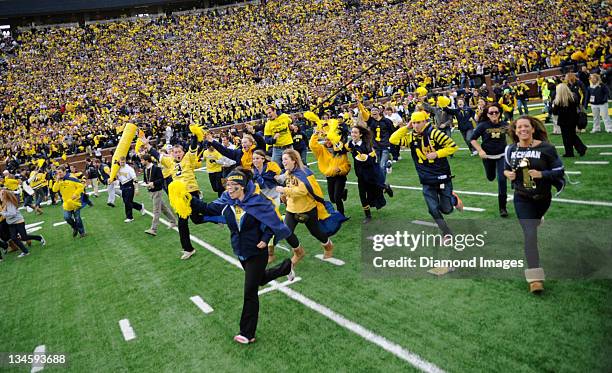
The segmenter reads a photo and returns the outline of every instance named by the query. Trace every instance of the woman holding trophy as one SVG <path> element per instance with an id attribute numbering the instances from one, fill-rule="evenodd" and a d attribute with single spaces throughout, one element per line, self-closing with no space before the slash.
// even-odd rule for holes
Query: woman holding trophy
<path id="1" fill-rule="evenodd" d="M 504 175 L 511 181 L 514 191 L 514 206 L 523 231 L 525 242 L 525 253 L 528 267 L 525 271 L 525 276 L 529 285 L 530 292 L 539 293 L 543 291 L 544 271 L 540 266 L 537 242 L 537 230 L 543 217 L 550 206 L 552 198 L 551 190 L 553 185 L 560 191 L 564 184 L 564 166 L 554 146 L 548 142 L 547 133 L 543 123 L 539 120 L 530 116 L 523 116 L 512 122 L 509 129 L 509 135 L 514 142 L 505 149 L 505 168 Z"/>

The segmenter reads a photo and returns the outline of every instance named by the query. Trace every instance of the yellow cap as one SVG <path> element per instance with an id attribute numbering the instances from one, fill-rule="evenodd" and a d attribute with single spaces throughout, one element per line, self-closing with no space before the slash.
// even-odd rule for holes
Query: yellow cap
<path id="1" fill-rule="evenodd" d="M 411 121 L 414 122 L 419 122 L 428 120 L 429 117 L 425 111 L 416 111 L 412 113 L 411 117 Z"/>

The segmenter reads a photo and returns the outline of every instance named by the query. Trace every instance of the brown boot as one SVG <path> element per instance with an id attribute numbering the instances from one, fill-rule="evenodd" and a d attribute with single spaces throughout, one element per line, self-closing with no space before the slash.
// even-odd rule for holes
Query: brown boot
<path id="1" fill-rule="evenodd" d="M 10 253 L 11 252 L 18 251 L 19 249 L 19 248 L 15 243 L 13 240 L 9 240 L 8 243 L 9 249 L 6 251 Z"/>
<path id="2" fill-rule="evenodd" d="M 276 258 L 274 254 L 275 252 L 275 248 L 274 244 L 269 244 L 268 247 L 268 254 L 269 252 L 268 259 L 268 264 L 272 263 Z"/>
<path id="3" fill-rule="evenodd" d="M 330 240 L 332 239 L 328 239 L 327 243 L 323 244 L 322 243 L 323 250 L 324 248 L 324 253 L 323 257 L 324 259 L 328 259 L 332 257 L 333 256 L 333 252 L 334 246 L 332 241 Z"/>
<path id="4" fill-rule="evenodd" d="M 291 259 L 293 266 L 297 265 L 297 263 L 301 260 L 302 260 L 305 255 L 305 251 L 301 245 L 294 249 L 293 248 L 293 253 L 294 253 Z"/>
<path id="5" fill-rule="evenodd" d="M 542 292 L 543 292 L 544 288 L 543 286 L 543 282 L 539 281 L 529 282 L 529 291 L 534 294 L 538 294 Z"/>

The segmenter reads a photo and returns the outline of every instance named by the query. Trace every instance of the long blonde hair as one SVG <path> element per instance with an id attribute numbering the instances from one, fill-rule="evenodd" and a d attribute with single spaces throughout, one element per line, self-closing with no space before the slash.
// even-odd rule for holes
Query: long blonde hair
<path id="1" fill-rule="evenodd" d="M 15 194 L 6 189 L 0 191 L 0 198 L 2 202 L 3 208 L 6 208 L 8 204 L 11 204 L 18 208 L 19 203 Z"/>
<path id="2" fill-rule="evenodd" d="M 560 83 L 556 88 L 556 95 L 552 105 L 566 107 L 575 102 L 574 98 L 573 93 L 570 89 L 566 83 Z"/>

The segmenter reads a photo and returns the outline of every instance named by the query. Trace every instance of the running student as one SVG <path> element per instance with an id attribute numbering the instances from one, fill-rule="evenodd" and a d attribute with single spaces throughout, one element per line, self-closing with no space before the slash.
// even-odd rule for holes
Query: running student
<path id="1" fill-rule="evenodd" d="M 353 126 L 350 133 L 351 139 L 344 147 L 351 152 L 354 159 L 354 170 L 357 177 L 358 188 L 360 201 L 365 215 L 364 224 L 368 223 L 372 220 L 371 207 L 379 209 L 383 208 L 387 204 L 383 193 L 386 192 L 391 198 L 393 195 L 393 191 L 389 185 L 385 183 L 384 176 L 381 169 L 376 161 L 376 153 L 373 151 L 371 141 L 371 132 L 367 128 L 360 126 Z"/>
<path id="2" fill-rule="evenodd" d="M 52 192 L 59 192 L 63 201 L 64 219 L 73 228 L 73 237 L 80 235 L 81 238 L 86 235 L 84 226 L 80 214 L 84 202 L 84 186 L 81 181 L 73 177 L 68 173 L 66 171 L 66 167 L 62 165 L 63 166 L 58 167 L 55 174 L 55 181 L 52 188 Z"/>
<path id="3" fill-rule="evenodd" d="M 297 237 L 281 220 L 279 211 L 270 200 L 261 194 L 258 186 L 252 182 L 252 176 L 250 172 L 238 167 L 227 176 L 226 190 L 219 199 L 205 205 L 202 201 L 197 201 L 199 213 L 196 220 L 204 216 L 220 216 L 224 217 L 231 234 L 231 245 L 245 272 L 244 283 L 244 295 L 243 306 L 240 321 L 240 333 L 233 338 L 237 343 L 246 344 L 255 342 L 255 335 L 258 321 L 259 309 L 258 288 L 281 276 L 287 276 L 291 282 L 295 276 L 293 268 L 297 262 L 296 258 L 286 259 L 277 266 L 267 269 L 268 257 L 267 246 L 273 235 L 279 240 L 285 239 L 295 251 L 303 251 Z"/>
<path id="4" fill-rule="evenodd" d="M 139 210 L 144 217 L 145 213 L 145 210 L 143 205 L 133 200 L 134 196 L 138 194 L 138 180 L 134 169 L 126 163 L 126 157 L 121 157 L 119 161 L 120 168 L 117 174 L 117 179 L 119 182 L 121 191 L 121 195 L 124 203 L 126 219 L 124 221 L 125 223 L 129 223 L 133 221 L 133 209 Z"/>
<path id="5" fill-rule="evenodd" d="M 40 241 L 43 247 L 46 243 L 43 237 L 38 235 L 29 235 L 26 230 L 24 218 L 18 210 L 18 201 L 16 195 L 5 189 L 0 191 L 0 200 L 2 203 L 2 209 L 0 213 L 5 219 L 10 233 L 10 240 L 14 242 L 19 247 L 22 252 L 18 257 L 23 257 L 30 254 L 28 250 L 23 243 L 23 241 L 34 240 Z"/>
<path id="6" fill-rule="evenodd" d="M 285 170 L 285 187 L 279 186 L 275 189 L 286 199 L 285 223 L 293 233 L 298 223 L 304 223 L 309 232 L 320 242 L 324 250 L 323 258 L 327 259 L 333 256 L 334 245 L 330 238 L 334 234 L 339 230 L 340 226 L 346 219 L 343 215 L 333 210 L 330 204 L 324 201 L 322 191 L 312 172 L 303 165 L 299 153 L 292 149 L 286 149 L 282 156 L 283 163 Z M 292 262 L 296 263 L 306 255 L 302 247 L 294 251 Z M 324 224 L 326 220 L 330 225 Z"/>
<path id="7" fill-rule="evenodd" d="M 351 168 L 347 155 L 347 151 L 344 145 L 347 138 L 343 139 L 337 126 L 328 129 L 327 133 L 321 130 L 315 130 L 310 139 L 309 145 L 317 161 L 317 165 L 322 174 L 325 175 L 327 182 L 328 195 L 332 203 L 336 204 L 337 211 L 344 214 L 344 202 L 347 198 L 347 189 L 345 188 L 348 174 Z M 325 141 L 323 144 L 318 143 L 321 138 Z"/>
<path id="8" fill-rule="evenodd" d="M 488 106 L 483 112 L 478 121 L 478 124 L 471 137 L 471 144 L 477 152 L 483 163 L 487 179 L 492 182 L 497 176 L 498 184 L 498 204 L 500 216 L 504 218 L 508 216 L 507 207 L 507 182 L 504 173 L 504 153 L 506 146 L 506 134 L 508 130 L 508 122 L 500 120 L 502 110 L 499 104 L 494 103 Z M 480 145 L 477 140 L 482 137 Z"/>
<path id="9" fill-rule="evenodd" d="M 543 217 L 550 207 L 552 196 L 551 190 L 553 185 L 560 190 L 564 187 L 564 166 L 554 146 L 548 142 L 547 133 L 543 123 L 536 118 L 529 116 L 522 116 L 511 124 L 509 132 L 513 142 L 505 151 L 505 175 L 511 181 L 514 191 L 514 206 L 524 234 L 524 248 L 528 267 L 525 271 L 525 276 L 531 293 L 539 293 L 543 291 L 543 282 L 545 278 L 544 270 L 540 266 L 537 238 L 537 230 Z"/>
<path id="10" fill-rule="evenodd" d="M 149 154 L 144 154 L 142 157 L 144 168 L 143 172 L 144 176 L 144 182 L 151 196 L 152 202 L 153 217 L 151 227 L 144 232 L 150 235 L 156 236 L 161 213 L 162 213 L 167 217 L 170 224 L 169 228 L 171 229 L 176 226 L 176 218 L 168 205 L 163 201 L 163 186 L 165 181 L 160 167 L 154 164 L 152 158 Z"/>
<path id="11" fill-rule="evenodd" d="M 411 116 L 410 122 L 396 131 L 391 137 L 391 143 L 402 146 L 409 147 L 422 188 L 424 198 L 430 213 L 445 237 L 452 234 L 442 215 L 449 214 L 456 208 L 461 211 L 463 207 L 462 202 L 453 191 L 451 169 L 447 158 L 459 149 L 451 138 L 441 131 L 432 127 L 425 111 L 415 111 Z M 410 128 L 413 132 L 407 132 Z"/>
<path id="12" fill-rule="evenodd" d="M 195 175 L 195 169 L 199 167 L 198 152 L 198 130 L 201 131 L 197 126 L 192 125 L 188 127 L 193 134 L 190 146 L 186 153 L 182 146 L 178 144 L 174 145 L 171 152 L 171 156 L 161 154 L 155 149 L 150 146 L 148 139 L 142 139 L 144 148 L 149 151 L 152 157 L 159 160 L 162 167 L 173 170 L 172 181 L 169 186 L 169 198 L 172 206 L 178 215 L 178 226 L 181 245 L 183 251 L 181 259 L 186 260 L 195 254 L 196 250 L 191 244 L 188 220 L 193 211 L 191 204 L 198 205 L 197 202 L 201 199 L 199 187 Z"/>

